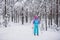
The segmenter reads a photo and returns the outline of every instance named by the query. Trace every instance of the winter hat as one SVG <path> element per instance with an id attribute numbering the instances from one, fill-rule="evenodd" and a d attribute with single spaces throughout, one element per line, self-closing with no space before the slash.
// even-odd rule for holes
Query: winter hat
<path id="1" fill-rule="evenodd" d="M 38 19 L 38 16 L 34 16 L 35 19 Z"/>

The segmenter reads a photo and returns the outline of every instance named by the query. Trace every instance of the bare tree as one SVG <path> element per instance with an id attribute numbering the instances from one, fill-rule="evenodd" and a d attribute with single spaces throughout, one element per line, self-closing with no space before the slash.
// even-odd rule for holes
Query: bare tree
<path id="1" fill-rule="evenodd" d="M 58 0 L 56 0 L 56 22 L 58 28 Z"/>

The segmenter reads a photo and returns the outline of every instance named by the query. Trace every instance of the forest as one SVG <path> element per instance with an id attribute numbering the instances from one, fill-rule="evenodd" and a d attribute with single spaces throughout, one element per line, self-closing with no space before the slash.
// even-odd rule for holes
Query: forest
<path id="1" fill-rule="evenodd" d="M 44 27 L 45 26 L 47 31 L 48 26 L 49 27 L 55 26 L 53 27 L 57 30 L 59 29 L 56 29 L 60 27 L 60 0 L 0 0 L 0 26 L 2 26 L 2 25 L 6 27 L 8 27 L 6 26 L 10 23 L 8 22 L 19 23 L 20 23 L 23 16 L 25 20 L 24 23 L 26 20 L 27 24 L 29 21 L 31 24 L 32 19 L 33 21 L 34 15 L 37 15 L 39 18 L 43 27 Z M 23 14 L 23 15 L 22 16 L 22 14 Z M 43 25 L 44 25 L 44 26 L 43 26 Z"/>

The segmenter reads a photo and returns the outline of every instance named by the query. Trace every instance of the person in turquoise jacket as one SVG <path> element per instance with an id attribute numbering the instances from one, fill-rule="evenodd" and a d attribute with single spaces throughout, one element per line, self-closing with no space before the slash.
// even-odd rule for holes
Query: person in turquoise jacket
<path id="1" fill-rule="evenodd" d="M 38 26 L 40 23 L 39 19 L 38 21 L 38 16 L 34 16 L 33 25 L 34 23 L 34 35 L 38 35 L 37 36 L 39 35 L 39 32 L 38 29 L 39 31 Z"/>

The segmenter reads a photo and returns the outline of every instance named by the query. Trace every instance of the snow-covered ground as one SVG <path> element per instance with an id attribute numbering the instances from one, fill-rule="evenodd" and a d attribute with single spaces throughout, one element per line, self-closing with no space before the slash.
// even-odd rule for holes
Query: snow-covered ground
<path id="1" fill-rule="evenodd" d="M 39 26 L 39 36 L 34 36 L 33 33 L 33 28 L 32 30 L 33 25 L 29 23 L 27 23 L 23 25 L 19 23 L 12 23 L 11 21 L 10 26 L 9 24 L 7 28 L 3 27 L 0 27 L 0 40 L 60 40 L 60 32 L 55 31 L 57 32 L 49 30 L 47 31 L 43 31 L 45 30 L 41 31 Z"/>

